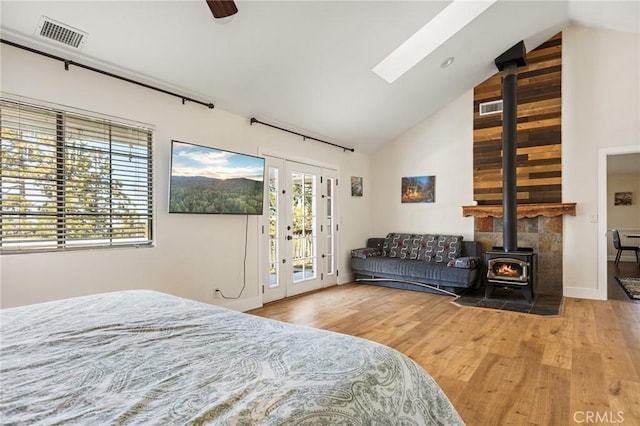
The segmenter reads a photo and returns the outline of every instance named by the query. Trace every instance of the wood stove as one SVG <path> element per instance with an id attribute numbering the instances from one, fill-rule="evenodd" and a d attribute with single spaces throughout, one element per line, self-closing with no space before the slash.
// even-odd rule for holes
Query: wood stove
<path id="1" fill-rule="evenodd" d="M 522 249 L 512 252 L 505 252 L 502 247 L 494 247 L 492 251 L 486 252 L 485 257 L 487 268 L 487 280 L 485 292 L 485 297 L 490 299 L 496 287 L 513 288 L 521 289 L 524 296 L 529 303 L 533 303 L 534 299 L 534 289 L 536 277 L 537 263 L 537 256 L 532 249 Z"/>

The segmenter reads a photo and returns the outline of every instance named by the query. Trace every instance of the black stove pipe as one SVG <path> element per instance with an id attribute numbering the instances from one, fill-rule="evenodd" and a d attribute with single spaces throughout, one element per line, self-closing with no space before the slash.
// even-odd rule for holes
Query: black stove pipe
<path id="1" fill-rule="evenodd" d="M 517 178 L 516 173 L 517 151 L 517 70 L 519 66 L 525 66 L 525 44 L 521 41 L 496 59 L 495 63 L 499 70 L 503 71 L 503 81 L 502 85 L 503 99 L 503 128 L 502 132 L 503 176 L 503 249 L 506 252 L 517 252 Z"/>
<path id="2" fill-rule="evenodd" d="M 502 160 L 503 170 L 503 247 L 506 252 L 517 251 L 517 179 L 516 175 L 517 147 L 517 64 L 509 63 L 503 69 L 503 117 L 502 146 L 503 156 Z"/>

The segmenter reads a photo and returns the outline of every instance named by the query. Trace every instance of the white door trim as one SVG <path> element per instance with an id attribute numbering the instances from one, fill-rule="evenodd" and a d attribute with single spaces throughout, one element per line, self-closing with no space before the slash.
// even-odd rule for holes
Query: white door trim
<path id="1" fill-rule="evenodd" d="M 596 294 L 598 300 L 607 300 L 608 277 L 607 274 L 607 246 L 608 242 L 607 237 L 608 228 L 607 205 L 607 179 L 608 181 L 607 160 L 608 156 L 613 155 L 618 155 L 640 153 L 640 146 L 636 145 L 608 148 L 601 148 L 598 152 L 598 236 L 598 286 Z"/>

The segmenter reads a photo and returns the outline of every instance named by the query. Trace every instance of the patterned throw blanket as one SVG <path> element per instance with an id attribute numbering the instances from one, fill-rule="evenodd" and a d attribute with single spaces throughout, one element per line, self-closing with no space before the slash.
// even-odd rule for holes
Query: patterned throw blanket
<path id="1" fill-rule="evenodd" d="M 166 424 L 277 425 L 382 425 L 462 424 L 462 420 L 432 378 L 413 361 L 391 348 L 362 339 L 261 318 L 152 291 L 126 291 L 71 299 L 3 310 L 1 314 L 0 379 L 0 423 L 5 424 Z"/>

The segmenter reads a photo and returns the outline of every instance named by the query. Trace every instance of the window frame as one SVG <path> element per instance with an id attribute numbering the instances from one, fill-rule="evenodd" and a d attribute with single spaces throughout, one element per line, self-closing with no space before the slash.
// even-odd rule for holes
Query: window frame
<path id="1" fill-rule="evenodd" d="M 52 167 L 55 175 L 41 180 L 50 188 L 39 189 L 40 193 L 30 200 L 23 200 L 6 210 L 0 202 L 0 255 L 127 248 L 153 247 L 155 243 L 155 198 L 154 147 L 155 131 L 152 126 L 104 115 L 56 105 L 30 101 L 2 94 L 0 98 L 0 110 L 7 108 L 9 118 L 12 113 L 19 117 L 20 108 L 27 109 L 44 122 L 55 114 L 55 133 L 50 148 L 55 158 L 43 158 L 37 167 Z M 86 216 L 89 224 L 81 223 L 86 231 L 75 229 L 76 237 L 71 234 L 74 230 L 69 227 L 73 216 L 68 210 L 75 204 L 65 197 L 73 184 L 65 167 L 72 152 L 90 157 L 90 175 L 107 186 L 93 191 L 82 188 L 91 197 L 103 197 L 107 194 L 107 202 L 91 213 L 76 211 L 75 218 Z M 3 131 L 0 143 L 0 156 L 20 142 L 44 145 L 42 137 L 35 124 L 6 126 L 7 133 L 12 130 L 22 132 L 13 141 L 4 137 L 3 114 L 0 113 L 0 127 Z M 55 231 L 42 230 L 42 241 L 29 238 L 28 227 L 15 221 L 21 215 L 34 217 L 33 224 L 46 227 L 46 216 L 55 218 Z M 34 179 L 21 176 L 15 177 L 1 169 L 5 164 L 9 170 L 11 158 L 0 157 L 0 201 L 6 200 L 3 180 L 12 178 L 26 186 Z M 105 127 L 108 131 L 103 138 L 99 137 L 93 142 L 72 134 L 78 130 L 68 120 L 78 125 L 85 124 L 89 129 Z M 129 157 L 129 163 L 116 167 L 116 162 L 124 156 L 116 150 L 126 146 L 143 154 Z M 45 199 L 49 209 L 55 204 L 55 213 L 36 212 L 39 197 Z M 136 139 L 124 137 L 118 139 L 117 132 L 125 130 L 140 137 Z M 107 172 L 93 168 L 100 161 L 107 161 Z M 28 169 L 28 165 L 21 163 L 15 167 L 19 173 Z M 38 135 L 33 142 L 24 136 L 28 131 Z M 8 228 L 17 234 L 17 238 L 5 237 Z M 14 221 L 13 229 L 4 223 L 11 217 Z M 93 182 L 80 174 L 80 186 L 84 182 Z M 107 227 L 91 226 L 101 221 L 107 222 Z M 121 192 L 120 198 L 112 196 L 116 190 Z M 82 204 L 76 200 L 76 210 Z M 20 208 L 25 208 L 24 212 L 15 213 Z M 124 176 L 130 171 L 135 176 Z M 131 190 L 132 185 L 142 189 Z M 121 178 L 115 177 L 120 172 Z M 125 217 L 130 218 L 128 224 Z"/>

